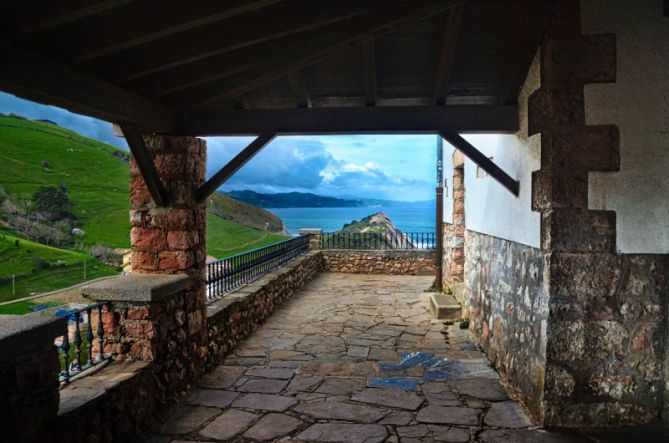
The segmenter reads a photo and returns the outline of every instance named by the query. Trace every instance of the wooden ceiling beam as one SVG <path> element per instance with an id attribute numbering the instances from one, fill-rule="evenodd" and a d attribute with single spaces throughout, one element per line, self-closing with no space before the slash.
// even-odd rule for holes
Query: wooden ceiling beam
<path id="1" fill-rule="evenodd" d="M 311 100 L 304 75 L 298 72 L 296 72 L 287 76 L 288 83 L 291 90 L 295 97 L 296 105 L 299 108 L 311 108 L 312 104 Z"/>
<path id="2" fill-rule="evenodd" d="M 280 79 L 291 73 L 302 69 L 342 50 L 415 22 L 428 18 L 449 8 L 454 4 L 455 0 L 413 0 L 398 6 L 384 8 L 361 18 L 344 22 L 331 32 L 321 32 L 305 40 L 303 45 L 289 48 L 284 51 L 277 50 L 267 57 L 265 63 L 259 68 L 238 74 L 222 80 L 204 84 L 181 92 L 172 97 L 169 102 L 182 106 L 189 110 L 203 109 L 218 101 L 226 101 Z"/>
<path id="3" fill-rule="evenodd" d="M 27 5 L 25 1 L 19 2 L 12 2 L 14 5 L 3 5 L 3 17 L 0 21 L 3 25 L 3 30 L 5 34 L 21 39 L 27 38 L 36 33 L 49 30 L 83 18 L 89 18 L 93 16 L 132 2 L 134 0 L 84 0 L 52 1 L 37 0 L 27 2 L 33 5 Z"/>
<path id="4" fill-rule="evenodd" d="M 362 43 L 363 63 L 363 76 L 364 80 L 365 102 L 366 106 L 375 106 L 376 104 L 377 93 L 376 82 L 376 67 L 375 44 L 375 39 L 370 39 Z"/>
<path id="5" fill-rule="evenodd" d="M 516 196 L 519 196 L 519 181 L 513 178 L 477 149 L 455 131 L 440 131 L 440 135 L 446 140 L 455 148 L 461 152 L 490 175 L 510 192 Z"/>
<path id="6" fill-rule="evenodd" d="M 275 133 L 281 135 L 363 133 L 436 133 L 440 131 L 477 132 L 491 132 L 510 133 L 518 130 L 518 114 L 516 106 L 455 106 L 342 107 L 336 108 L 319 108 L 303 109 L 297 108 L 270 110 L 232 110 L 183 115 L 176 119 L 174 134 L 200 136 L 245 135 L 263 133 Z"/>
<path id="7" fill-rule="evenodd" d="M 286 0 L 232 0 L 224 1 L 198 0 L 171 0 L 162 2 L 158 5 L 142 4 L 120 16 L 116 16 L 113 21 L 103 17 L 93 20 L 89 20 L 74 28 L 67 29 L 55 36 L 50 45 L 56 47 L 72 43 L 77 49 L 71 56 L 75 62 L 89 61 L 137 46 L 146 44 L 197 28 L 209 25 L 247 13 L 256 11 Z M 82 35 L 96 36 L 93 38 L 81 39 Z M 118 23 L 122 23 L 123 27 L 119 30 Z"/>
<path id="8" fill-rule="evenodd" d="M 294 0 L 289 7 L 280 3 L 264 9 L 258 14 L 245 14 L 226 21 L 195 29 L 105 56 L 84 64 L 87 68 L 105 75 L 116 81 L 124 82 L 144 76 L 202 60 L 239 49 L 272 41 L 284 37 L 307 31 L 363 14 L 367 9 L 357 0 Z"/>
<path id="9" fill-rule="evenodd" d="M 152 157 L 146 145 L 142 132 L 137 128 L 131 125 L 123 124 L 120 126 L 134 159 L 151 196 L 157 206 L 164 207 L 169 204 L 169 195 L 160 178 L 157 171 Z"/>
<path id="10" fill-rule="evenodd" d="M 0 89 L 26 99 L 64 108 L 74 112 L 113 122 L 133 124 L 149 132 L 170 132 L 172 128 L 172 114 L 168 108 L 151 100 L 78 71 L 68 66 L 40 55 L 30 50 L 8 43 L 0 45 Z"/>
<path id="11" fill-rule="evenodd" d="M 464 7 L 464 3 L 460 3 L 452 8 L 445 14 L 445 18 L 440 45 L 440 50 L 438 55 L 437 68 L 435 78 L 435 84 L 434 101 L 436 105 L 445 105 L 449 85 L 454 65 L 457 46 L 458 35 L 460 31 Z"/>
<path id="12" fill-rule="evenodd" d="M 202 203 L 223 184 L 237 171 L 249 161 L 276 137 L 276 134 L 263 134 L 259 136 L 222 168 L 204 184 L 197 190 L 197 202 Z"/>
<path id="13" fill-rule="evenodd" d="M 555 10 L 557 1 L 553 0 L 525 0 L 526 5 L 524 9 L 526 13 L 520 25 L 513 25 L 517 30 L 517 41 L 513 53 L 517 59 L 508 62 L 502 78 L 502 88 L 499 95 L 499 104 L 516 103 L 518 96 L 542 39 Z"/>

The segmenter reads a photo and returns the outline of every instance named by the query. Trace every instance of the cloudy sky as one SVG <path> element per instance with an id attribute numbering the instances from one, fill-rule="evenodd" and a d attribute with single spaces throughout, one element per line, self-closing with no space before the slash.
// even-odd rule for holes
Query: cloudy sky
<path id="1" fill-rule="evenodd" d="M 436 148 L 436 137 L 419 135 L 394 136 L 386 135 L 341 135 L 337 136 L 298 136 L 276 138 L 224 185 L 223 190 L 246 189 L 270 193 L 295 191 L 316 193 L 327 196 L 372 198 L 411 201 L 433 199 L 434 187 Z M 14 113 L 33 119 L 48 119 L 84 135 L 128 150 L 124 139 L 112 136 L 111 123 L 75 114 L 62 109 L 31 102 L 0 92 L 0 112 L 7 114 Z M 212 175 L 233 157 L 251 141 L 252 137 L 208 137 L 208 175 Z"/>

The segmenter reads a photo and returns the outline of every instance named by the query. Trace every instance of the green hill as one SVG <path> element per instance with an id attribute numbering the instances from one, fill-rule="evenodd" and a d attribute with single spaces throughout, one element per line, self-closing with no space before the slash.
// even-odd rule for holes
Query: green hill
<path id="1" fill-rule="evenodd" d="M 0 302 L 24 297 L 33 292 L 46 292 L 50 290 L 71 286 L 84 280 L 84 265 L 85 267 L 86 280 L 104 276 L 112 275 L 118 272 L 116 268 L 99 263 L 95 257 L 81 252 L 51 247 L 19 238 L 4 232 L 0 232 L 0 255 L 2 262 L 0 266 Z M 12 282 L 12 276 L 14 276 L 14 289 Z"/>
<path id="2" fill-rule="evenodd" d="M 85 234 L 81 239 L 88 246 L 99 244 L 112 248 L 129 248 L 129 179 L 128 154 L 112 146 L 82 136 L 72 131 L 53 124 L 0 115 L 0 185 L 14 204 L 28 204 L 37 190 L 43 186 L 65 186 L 72 204 L 69 211 L 78 219 Z M 209 255 L 220 258 L 285 239 L 283 222 L 271 213 L 216 193 L 208 200 L 207 237 Z M 6 245 L 0 248 L 0 281 L 14 273 L 25 274 L 34 270 L 31 278 L 38 284 L 28 292 L 59 287 L 57 282 L 39 284 L 39 276 L 54 273 L 55 267 L 36 268 L 35 263 L 54 263 L 61 259 L 73 266 L 77 260 L 82 264 L 86 254 L 65 249 L 51 248 L 24 240 L 19 241 L 27 249 L 14 250 Z M 6 287 L 0 282 L 0 300 L 7 299 Z M 84 277 L 82 272 L 80 277 L 72 278 L 72 284 Z M 80 274 L 73 271 L 72 276 Z"/>

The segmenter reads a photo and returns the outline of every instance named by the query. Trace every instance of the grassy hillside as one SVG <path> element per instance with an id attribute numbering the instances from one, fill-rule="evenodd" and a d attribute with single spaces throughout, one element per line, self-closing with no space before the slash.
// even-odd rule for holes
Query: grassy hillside
<path id="1" fill-rule="evenodd" d="M 236 223 L 253 227 L 260 230 L 278 234 L 284 232 L 284 226 L 282 220 L 270 212 L 262 208 L 238 201 L 223 194 L 218 192 L 211 195 L 208 199 L 207 203 L 209 213 L 213 214 L 219 217 Z"/>
<path id="2" fill-rule="evenodd" d="M 207 217 L 207 236 L 208 254 L 217 258 L 223 258 L 284 240 L 288 237 L 287 236 L 267 233 L 262 230 L 256 229 L 226 220 L 220 218 L 210 212 Z"/>
<path id="3" fill-rule="evenodd" d="M 33 292 L 44 292 L 73 285 L 84 280 L 84 261 L 86 265 L 86 278 L 91 279 L 114 274 L 118 272 L 115 268 L 100 263 L 92 256 L 77 251 L 55 248 L 36 243 L 2 232 L 0 236 L 0 302 L 28 296 Z M 12 275 L 15 275 L 15 294 L 12 293 Z"/>
<path id="4" fill-rule="evenodd" d="M 129 247 L 128 193 L 129 171 L 127 162 L 123 160 L 118 149 L 97 141 L 83 137 L 72 131 L 54 125 L 9 117 L 0 116 L 0 184 L 14 201 L 29 200 L 40 186 L 56 186 L 62 184 L 66 186 L 72 202 L 71 212 L 82 222 L 82 229 L 86 232 L 85 241 L 90 244 L 103 244 L 110 247 Z"/>

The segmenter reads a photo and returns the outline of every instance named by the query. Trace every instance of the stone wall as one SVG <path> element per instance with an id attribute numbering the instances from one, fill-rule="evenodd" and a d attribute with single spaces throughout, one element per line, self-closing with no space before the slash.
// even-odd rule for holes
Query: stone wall
<path id="1" fill-rule="evenodd" d="M 36 313 L 22 316 L 8 315 L 0 315 L 0 399 L 0 414 L 2 425 L 0 440 L 24 442 L 39 441 L 40 430 L 56 412 L 59 406 L 58 377 L 60 370 L 57 349 L 54 343 L 54 339 L 66 333 L 66 320 Z"/>
<path id="2" fill-rule="evenodd" d="M 465 278 L 463 316 L 470 319 L 470 329 L 478 338 L 488 358 L 508 384 L 529 407 L 537 421 L 541 421 L 546 359 L 546 326 L 548 314 L 548 289 L 545 273 L 544 257 L 539 249 L 471 231 L 465 231 Z"/>
<path id="3" fill-rule="evenodd" d="M 376 274 L 428 275 L 436 275 L 436 260 L 434 251 L 418 250 L 398 251 L 400 250 L 322 250 L 326 270 L 330 272 Z"/>
<path id="4" fill-rule="evenodd" d="M 541 169 L 533 174 L 533 209 L 541 213 L 541 248 L 546 257 L 546 274 L 550 277 L 549 288 L 550 312 L 547 331 L 546 357 L 547 361 L 544 401 L 544 424 L 556 426 L 604 426 L 652 422 L 660 418 L 667 378 L 664 367 L 667 344 L 667 301 L 669 297 L 668 255 L 616 254 L 616 213 L 609 211 L 588 209 L 588 176 L 591 171 L 615 171 L 620 168 L 619 131 L 616 125 L 587 125 L 584 107 L 584 86 L 588 84 L 615 82 L 617 73 L 616 34 L 582 35 L 580 3 L 576 0 L 560 1 L 541 47 L 541 87 L 531 95 L 529 102 L 529 134 L 541 133 Z"/>
<path id="5" fill-rule="evenodd" d="M 323 269 L 324 265 L 323 257 L 320 251 L 311 251 L 277 270 L 241 288 L 210 304 L 207 309 L 207 323 L 209 342 L 209 349 L 207 357 L 207 369 L 210 370 L 219 365 L 225 356 L 242 340 L 261 325 L 284 300 L 290 297 Z"/>

